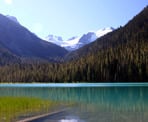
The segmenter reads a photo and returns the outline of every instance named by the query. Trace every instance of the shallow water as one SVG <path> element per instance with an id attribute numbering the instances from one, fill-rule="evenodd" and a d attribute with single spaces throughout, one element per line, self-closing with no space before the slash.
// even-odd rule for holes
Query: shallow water
<path id="1" fill-rule="evenodd" d="M 119 84 L 120 83 L 114 84 L 109 83 L 107 84 L 1 84 L 0 87 L 0 96 L 19 96 L 38 97 L 44 99 L 48 99 L 63 102 L 71 102 L 75 103 L 75 105 L 69 109 L 64 113 L 63 113 L 58 116 L 51 118 L 53 117 L 47 117 L 46 119 L 42 119 L 43 122 L 49 121 L 60 122 L 115 122 L 147 122 L 148 118 L 148 85 L 147 83 L 135 84 L 132 83 L 128 84 L 123 84 L 125 83 Z"/>

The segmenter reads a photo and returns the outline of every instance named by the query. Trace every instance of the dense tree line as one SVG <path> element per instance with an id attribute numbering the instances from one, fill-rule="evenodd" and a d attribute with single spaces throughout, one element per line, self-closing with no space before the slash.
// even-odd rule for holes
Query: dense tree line
<path id="1" fill-rule="evenodd" d="M 93 55 L 91 54 L 86 57 L 83 57 L 76 61 L 73 61 L 65 63 L 57 64 L 59 63 L 43 63 L 25 64 L 5 65 L 1 67 L 0 68 L 0 81 L 7 82 L 141 82 L 148 81 L 148 42 L 142 41 L 138 43 L 132 41 L 127 44 L 124 44 L 119 46 L 115 48 L 110 48 L 104 51 L 100 51 L 97 53 Z"/>
<path id="2" fill-rule="evenodd" d="M 28 62 L 30 63 L 21 62 L 13 64 L 6 64 L 0 67 L 0 81 L 3 82 L 147 82 L 148 80 L 148 7 L 146 7 L 140 14 L 134 17 L 134 19 L 129 22 L 125 27 L 121 27 L 114 31 L 95 41 L 95 42 L 67 55 L 66 59 L 70 61 L 59 63 L 43 63 L 45 62 L 40 63 L 34 62 L 35 63 Z"/>

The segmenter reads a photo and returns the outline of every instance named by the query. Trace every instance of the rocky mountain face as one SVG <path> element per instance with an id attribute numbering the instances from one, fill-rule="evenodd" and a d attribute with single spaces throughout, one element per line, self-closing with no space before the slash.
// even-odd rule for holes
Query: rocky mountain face
<path id="1" fill-rule="evenodd" d="M 48 36 L 46 40 L 53 43 L 58 45 L 68 50 L 69 51 L 73 51 L 78 49 L 86 45 L 87 44 L 88 44 L 96 40 L 96 39 L 101 37 L 108 33 L 113 31 L 115 29 L 111 27 L 109 27 L 107 28 L 101 29 L 97 31 L 92 32 L 88 32 L 79 37 L 75 36 L 67 40 L 66 41 L 62 39 L 62 37 L 51 35 Z"/>
<path id="2" fill-rule="evenodd" d="M 74 51 L 70 52 L 64 52 L 63 55 L 65 62 L 61 63 L 39 63 L 25 64 L 7 65 L 0 67 L 0 81 L 13 83 L 14 82 L 24 82 L 28 83 L 32 82 L 51 83 L 76 83 L 80 82 L 84 83 L 89 82 L 95 83 L 94 82 L 100 83 L 107 82 L 141 82 L 148 82 L 148 5 L 144 10 L 137 15 L 124 26 L 117 29 L 112 32 L 107 34 L 88 44 Z M 9 28 L 10 20 L 6 24 L 5 22 L 6 27 L 1 24 L 0 23 L 0 63 L 4 58 L 3 62 L 7 62 L 4 60 L 16 61 L 19 54 L 22 56 L 30 56 L 35 55 L 39 57 L 39 53 L 34 53 L 34 50 L 29 49 L 32 48 L 37 48 L 38 51 L 42 51 L 42 45 L 40 48 L 40 43 L 43 42 L 44 48 L 50 47 L 52 52 L 53 50 L 51 44 L 55 49 L 55 45 L 48 43 L 48 41 L 46 45 L 41 39 L 35 40 L 37 37 L 31 34 L 30 36 L 24 36 L 24 32 L 29 33 L 23 29 L 21 33 L 19 28 L 14 29 L 14 30 Z M 77 42 L 85 43 L 88 38 L 92 38 L 94 34 L 90 32 L 82 37 L 73 37 L 64 45 L 65 47 L 67 43 L 73 45 L 79 43 Z M 24 38 L 28 45 L 29 41 L 32 47 L 30 47 L 24 42 Z M 13 31 L 18 34 L 18 37 L 12 33 Z M 39 46 L 34 47 L 35 41 L 38 45 Z M 61 40 L 60 37 L 56 37 L 55 39 Z M 46 53 L 41 55 L 42 56 L 46 56 Z M 12 45 L 17 41 L 16 45 Z M 10 44 L 12 46 L 5 47 Z M 25 52 L 27 48 L 29 52 Z M 12 24 L 16 26 L 17 24 L 11 23 Z M 54 37 L 50 35 L 51 39 Z M 28 38 L 33 40 L 27 40 Z M 23 43 L 24 46 L 20 45 Z M 17 29 L 20 31 L 18 33 Z M 23 49 L 25 51 L 22 53 Z M 4 21 L 0 21 L 1 23 Z M 19 38 L 20 40 L 16 40 Z M 21 46 L 21 48 L 17 47 Z M 57 52 L 59 48 L 58 46 Z M 32 52 L 33 54 L 29 54 Z M 65 53 L 67 54 L 65 57 Z"/>
<path id="3" fill-rule="evenodd" d="M 67 52 L 65 49 L 52 43 L 45 41 L 39 38 L 34 34 L 32 33 L 27 29 L 18 23 L 17 19 L 13 18 L 15 17 L 5 16 L 1 14 L 0 15 L 0 44 L 2 48 L 11 54 L 21 58 L 36 58 L 50 61 L 51 60 L 58 57 L 63 57 Z"/>

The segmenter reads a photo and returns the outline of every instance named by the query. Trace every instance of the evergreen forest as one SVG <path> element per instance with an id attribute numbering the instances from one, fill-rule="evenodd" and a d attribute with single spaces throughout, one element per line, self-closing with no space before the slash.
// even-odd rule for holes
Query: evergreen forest
<path id="1" fill-rule="evenodd" d="M 66 83 L 89 82 L 98 82 L 96 83 L 103 82 L 148 82 L 148 7 L 145 7 L 143 11 L 137 15 L 124 26 L 119 28 L 112 32 L 98 39 L 94 42 L 83 47 L 75 51 L 69 53 L 64 57 L 59 59 L 55 62 L 43 62 L 33 61 L 35 62 L 28 61 L 30 62 L 20 61 L 22 59 L 12 58 L 14 62 L 10 64 L 11 57 L 4 54 L 5 58 L 0 58 L 0 82 L 8 82 L 15 83 L 13 82 L 30 83 L 34 82 L 49 83 Z M 8 58 L 9 57 L 8 63 L 4 63 Z"/>

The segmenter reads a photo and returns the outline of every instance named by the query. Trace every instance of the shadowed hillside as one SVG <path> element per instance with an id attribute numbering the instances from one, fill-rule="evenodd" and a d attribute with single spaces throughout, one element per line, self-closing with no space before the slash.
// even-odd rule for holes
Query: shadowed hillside
<path id="1" fill-rule="evenodd" d="M 0 68 L 0 81 L 17 82 L 147 82 L 148 80 L 148 6 L 143 11 L 136 16 L 123 27 L 121 27 L 110 33 L 98 39 L 94 42 L 83 47 L 76 51 L 69 53 L 65 58 L 66 62 L 62 64 L 58 63 L 42 64 L 41 63 L 35 64 L 19 64 L 8 66 L 4 66 Z"/>
<path id="2" fill-rule="evenodd" d="M 0 14 L 0 40 L 1 52 L 0 53 L 3 54 L 3 51 L 1 50 L 5 50 L 13 55 L 17 56 L 19 58 L 26 58 L 30 59 L 34 58 L 38 59 L 51 61 L 58 57 L 63 57 L 67 52 L 65 49 L 58 46 L 54 44 L 42 40 L 25 28 L 18 23 L 15 22 L 7 17 Z M 9 62 L 9 57 L 8 60 L 5 60 L 5 63 Z M 12 57 L 13 57 L 14 56 L 9 56 Z M 10 59 L 14 60 L 12 58 Z"/>

